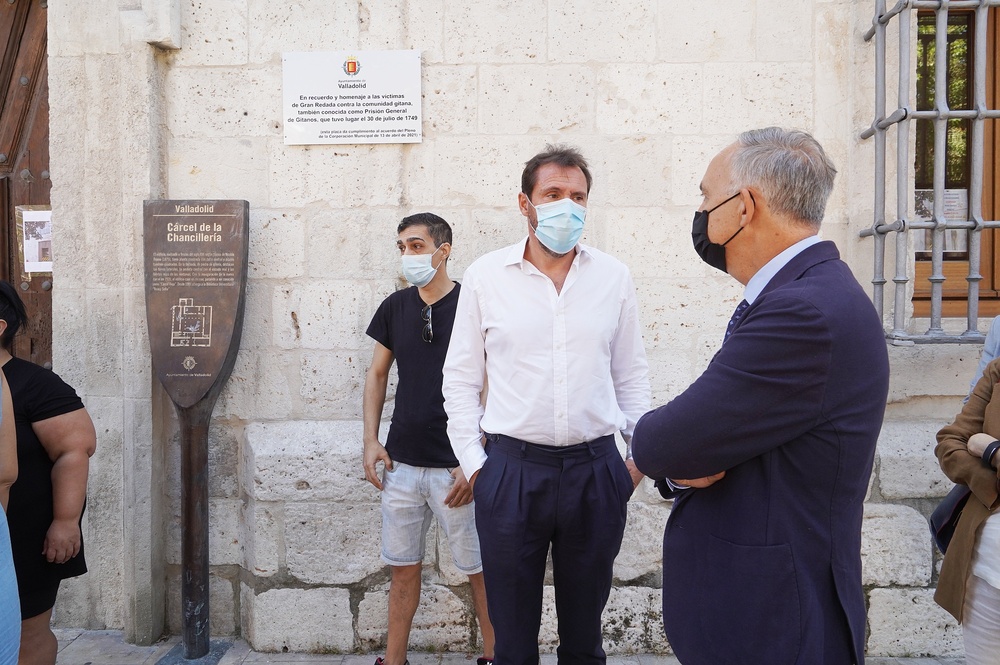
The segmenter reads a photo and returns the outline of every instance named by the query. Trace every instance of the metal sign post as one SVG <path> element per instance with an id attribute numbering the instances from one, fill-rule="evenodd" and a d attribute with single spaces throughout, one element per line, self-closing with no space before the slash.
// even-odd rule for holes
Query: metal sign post
<path id="1" fill-rule="evenodd" d="M 214 405 L 235 363 L 242 330 L 248 261 L 249 205 L 245 200 L 153 200 L 144 202 L 144 236 L 146 312 L 154 372 L 175 406 L 180 422 L 182 454 L 182 633 L 186 660 L 205 657 L 210 646 L 209 603 L 208 432 Z"/>

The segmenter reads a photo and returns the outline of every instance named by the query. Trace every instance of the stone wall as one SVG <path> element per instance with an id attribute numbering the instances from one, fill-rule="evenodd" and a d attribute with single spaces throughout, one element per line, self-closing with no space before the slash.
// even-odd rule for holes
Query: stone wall
<path id="1" fill-rule="evenodd" d="M 48 40 L 56 259 L 54 303 L 55 365 L 82 395 L 99 428 L 85 525 L 91 573 L 64 585 L 55 616 L 61 625 L 124 629 L 138 643 L 179 629 L 179 446 L 173 410 L 151 377 L 143 298 L 141 203 L 147 198 L 246 198 L 252 207 L 249 280 L 243 342 L 232 377 L 217 406 L 211 434 L 211 619 L 214 633 L 244 635 L 258 650 L 377 650 L 385 639 L 387 570 L 379 561 L 379 499 L 361 470 L 361 391 L 372 344 L 362 333 L 376 305 L 401 284 L 393 230 L 400 216 L 427 209 L 454 224 L 453 277 L 480 254 L 523 237 L 526 228 L 515 203 L 522 163 L 551 140 L 575 144 L 591 159 L 595 180 L 585 241 L 625 260 L 637 285 L 655 405 L 668 400 L 694 380 L 715 351 L 741 288 L 695 258 L 688 233 L 708 159 L 743 129 L 774 124 L 810 129 L 825 145 L 841 171 L 823 227 L 864 284 L 870 280 L 872 243 L 857 236 L 872 221 L 873 146 L 856 137 L 871 122 L 873 47 L 861 41 L 875 4 L 865 0 L 706 0 L 684 4 L 638 0 L 482 0 L 422 0 L 265 2 L 261 0 L 92 0 L 86 3 L 50 3 Z M 952 654 L 959 649 L 955 626 L 931 600 L 938 563 L 923 518 L 946 487 L 931 454 L 934 432 L 955 413 L 978 354 L 977 347 L 893 347 L 892 393 L 864 522 L 864 572 L 870 610 L 869 652 L 874 655 Z M 285 146 L 281 137 L 281 52 L 290 51 L 399 48 L 422 50 L 424 142 L 413 145 Z M 609 652 L 668 650 L 659 623 L 660 537 L 670 507 L 644 484 L 634 498 L 606 621 Z M 473 651 L 477 634 L 467 585 L 452 566 L 440 534 L 433 532 L 413 644 L 417 648 Z M 547 649 L 555 642 L 550 593 L 541 639 Z"/>

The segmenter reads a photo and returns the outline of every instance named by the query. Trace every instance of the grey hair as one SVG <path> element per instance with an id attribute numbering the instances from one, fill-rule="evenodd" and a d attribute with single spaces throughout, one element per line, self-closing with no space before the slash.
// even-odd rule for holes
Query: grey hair
<path id="1" fill-rule="evenodd" d="M 820 226 L 837 171 L 820 144 L 808 133 L 798 130 L 786 130 L 776 126 L 743 132 L 739 137 L 736 148 L 731 158 L 731 176 L 733 189 L 753 186 L 760 190 L 771 209 L 777 213 L 789 215 L 815 228 Z"/>

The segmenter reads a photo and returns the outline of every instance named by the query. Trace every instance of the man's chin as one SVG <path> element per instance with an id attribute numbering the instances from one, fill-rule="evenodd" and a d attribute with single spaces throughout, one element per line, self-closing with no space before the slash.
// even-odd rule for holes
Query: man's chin
<path id="1" fill-rule="evenodd" d="M 539 245 L 543 251 L 545 253 L 552 258 L 559 259 L 571 254 L 575 251 L 575 246 L 567 252 L 563 253 L 559 253 L 555 252 L 549 248 L 539 241 Z"/>

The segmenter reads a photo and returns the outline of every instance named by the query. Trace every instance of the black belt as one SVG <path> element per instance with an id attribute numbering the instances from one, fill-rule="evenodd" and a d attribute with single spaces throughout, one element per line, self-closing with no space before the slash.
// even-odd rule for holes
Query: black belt
<path id="1" fill-rule="evenodd" d="M 516 455 L 526 460 L 551 464 L 559 464 L 562 460 L 586 457 L 596 458 L 607 454 L 612 451 L 618 453 L 614 435 L 606 435 L 593 440 L 565 446 L 551 446 L 532 443 L 502 434 L 494 434 L 486 433 L 487 453 L 491 448 L 496 448 L 506 453 Z"/>

